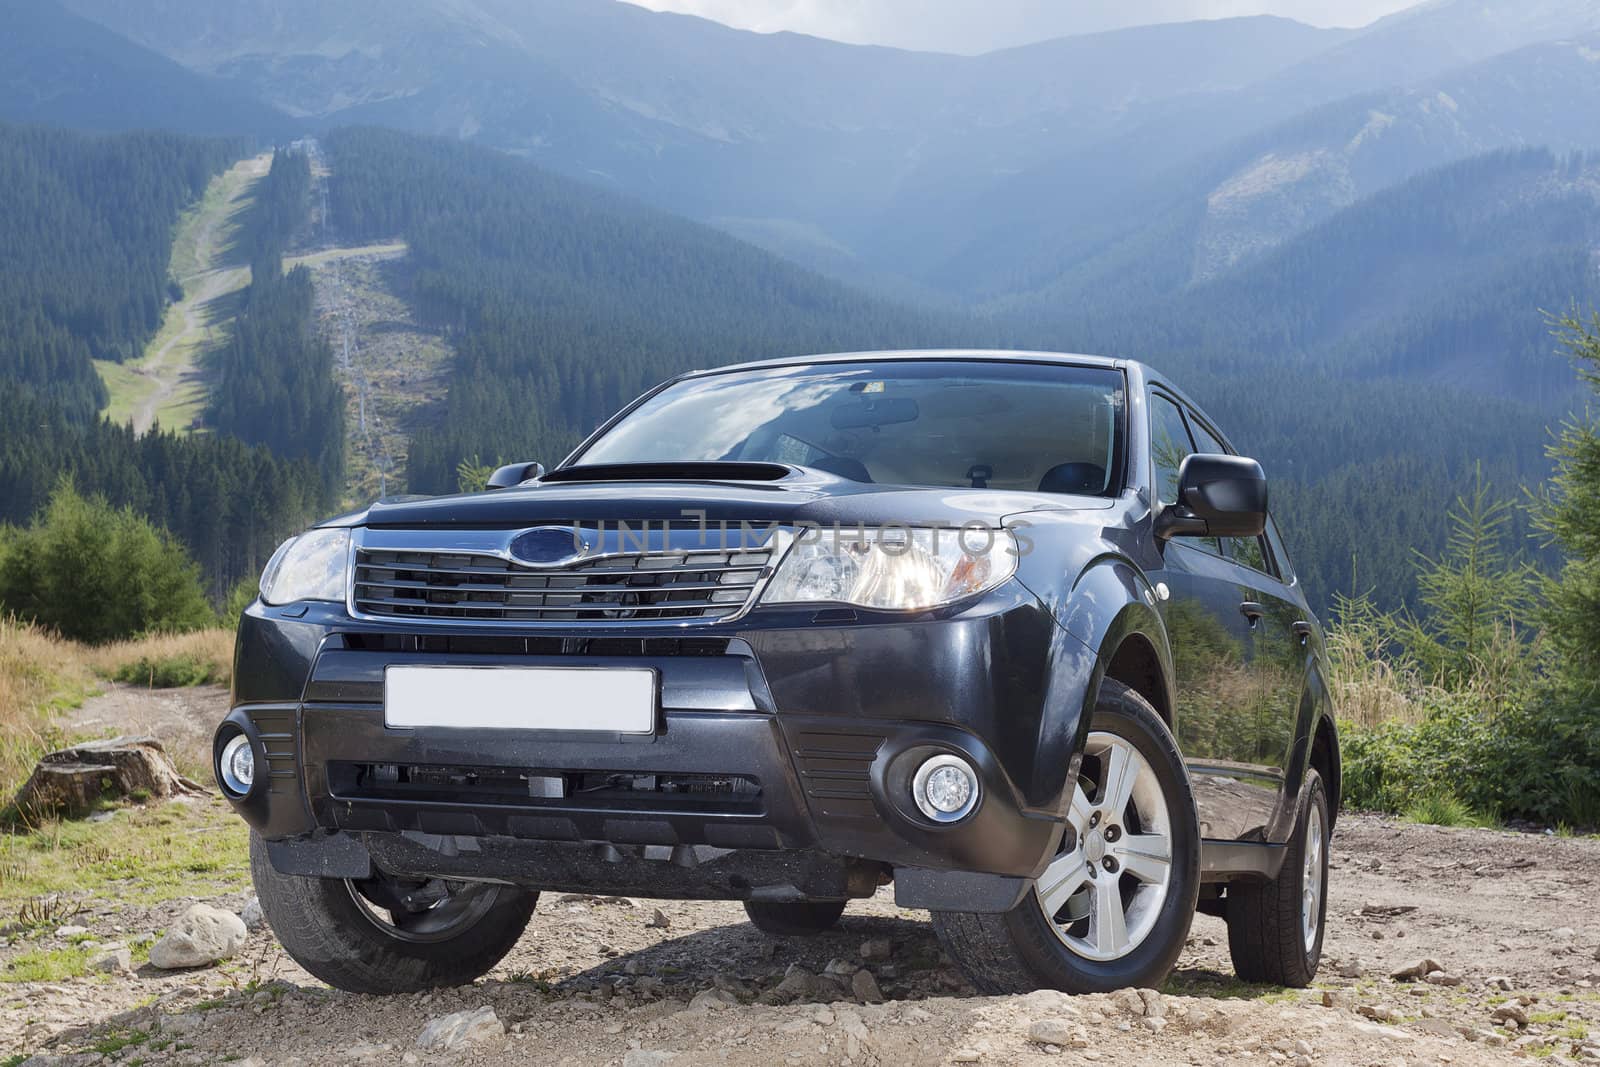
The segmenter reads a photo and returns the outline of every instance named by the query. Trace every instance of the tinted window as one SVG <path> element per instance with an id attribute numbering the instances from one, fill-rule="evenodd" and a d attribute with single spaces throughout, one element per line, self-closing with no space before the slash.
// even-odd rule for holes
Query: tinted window
<path id="1" fill-rule="evenodd" d="M 971 487 L 1103 495 L 1120 492 L 1124 400 L 1123 375 L 1115 370 L 1038 363 L 905 360 L 782 367 L 699 376 L 670 385 L 627 414 L 581 454 L 576 464 L 715 461 L 778 462 L 814 467 L 857 480 L 900 485 Z"/>
<path id="2" fill-rule="evenodd" d="M 1181 411 L 1175 402 L 1159 394 L 1152 394 L 1152 453 L 1156 467 L 1158 499 L 1163 503 L 1174 503 L 1177 499 L 1178 471 L 1183 459 L 1195 451 Z M 1222 553 L 1221 541 L 1214 537 L 1191 537 L 1184 541 L 1218 554 Z"/>
<path id="3" fill-rule="evenodd" d="M 1193 451 L 1181 411 L 1174 402 L 1159 394 L 1151 394 L 1152 454 L 1156 474 L 1155 483 L 1158 501 L 1162 503 L 1174 503 L 1177 499 L 1178 471 L 1183 459 Z"/>

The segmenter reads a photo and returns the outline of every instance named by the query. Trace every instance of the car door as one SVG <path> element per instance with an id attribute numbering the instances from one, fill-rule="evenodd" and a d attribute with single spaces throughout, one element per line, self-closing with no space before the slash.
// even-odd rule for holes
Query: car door
<path id="1" fill-rule="evenodd" d="M 1293 591 L 1281 580 L 1276 558 L 1265 534 L 1252 538 L 1222 538 L 1222 551 L 1229 560 L 1240 593 L 1239 611 L 1247 622 L 1246 675 L 1232 697 L 1231 728 L 1239 733 L 1233 749 L 1240 776 L 1237 785 L 1225 783 L 1236 792 L 1248 789 L 1248 803 L 1241 803 L 1234 814 L 1233 837 L 1264 837 L 1279 801 L 1293 745 L 1304 676 L 1305 645 L 1310 632 L 1305 613 Z M 1236 454 L 1195 410 L 1187 409 L 1189 426 L 1197 451 Z M 1208 782 L 1208 788 L 1216 788 L 1222 783 Z"/>
<path id="2" fill-rule="evenodd" d="M 1257 724 L 1239 712 L 1257 684 L 1252 672 L 1257 626 L 1243 606 L 1250 602 L 1235 564 L 1218 538 L 1173 537 L 1160 546 L 1163 563 L 1149 578 L 1168 594 L 1160 602 L 1171 646 L 1176 687 L 1175 715 L 1178 744 L 1190 771 L 1202 836 L 1217 839 L 1241 839 L 1268 823 L 1281 781 L 1258 763 Z M 1178 468 L 1185 456 L 1197 451 L 1181 402 L 1159 390 L 1152 390 L 1149 405 L 1153 488 L 1158 508 L 1176 500 Z"/>

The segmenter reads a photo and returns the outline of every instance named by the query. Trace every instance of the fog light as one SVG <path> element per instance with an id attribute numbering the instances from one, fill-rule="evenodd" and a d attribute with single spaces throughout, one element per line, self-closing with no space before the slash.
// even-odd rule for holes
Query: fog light
<path id="1" fill-rule="evenodd" d="M 221 782 L 227 791 L 241 797 L 250 791 L 254 777 L 254 753 L 248 737 L 241 733 L 231 738 L 225 745 L 219 759 L 218 769 Z"/>
<path id="2" fill-rule="evenodd" d="M 940 822 L 954 822 L 967 816 L 975 809 L 979 796 L 979 784 L 976 772 L 965 760 L 951 754 L 941 754 L 926 760 L 915 773 L 912 784 L 913 797 L 920 811 L 930 819 Z"/>

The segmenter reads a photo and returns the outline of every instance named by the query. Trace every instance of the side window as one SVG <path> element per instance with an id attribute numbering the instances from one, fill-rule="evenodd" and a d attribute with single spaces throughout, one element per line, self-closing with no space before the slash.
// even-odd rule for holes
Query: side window
<path id="1" fill-rule="evenodd" d="M 1223 538 L 1227 554 L 1242 565 L 1268 575 L 1274 575 L 1274 570 L 1270 563 L 1271 555 L 1267 549 L 1264 536 L 1252 538 Z M 1229 454 L 1230 450 L 1196 418 L 1190 417 L 1190 426 L 1199 452 L 1211 454 Z"/>
<path id="2" fill-rule="evenodd" d="M 1151 394 L 1152 455 L 1155 469 L 1155 485 L 1159 503 L 1175 503 L 1177 496 L 1178 469 L 1183 459 L 1193 451 L 1180 409 L 1169 399 L 1159 394 Z"/>
<path id="3" fill-rule="evenodd" d="M 1151 394 L 1152 455 L 1154 460 L 1158 501 L 1164 504 L 1174 503 L 1177 499 L 1178 471 L 1183 459 L 1195 451 L 1181 410 L 1175 402 L 1160 394 Z M 1186 542 L 1220 555 L 1223 549 L 1217 538 L 1186 538 Z"/>

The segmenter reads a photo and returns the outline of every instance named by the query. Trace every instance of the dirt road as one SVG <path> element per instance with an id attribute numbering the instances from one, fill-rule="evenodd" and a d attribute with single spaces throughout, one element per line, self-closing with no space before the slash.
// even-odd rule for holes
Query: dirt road
<path id="1" fill-rule="evenodd" d="M 1232 978 L 1222 923 L 1199 917 L 1179 969 L 1161 995 L 983 997 L 975 995 L 940 951 L 922 914 L 895 908 L 890 892 L 852 905 L 837 931 L 814 940 L 771 940 L 746 923 L 738 904 L 661 902 L 546 894 L 522 943 L 488 980 L 468 988 L 386 1000 L 331 992 L 288 962 L 265 928 L 253 932 L 244 953 L 219 968 L 164 974 L 145 964 L 131 974 L 0 985 L 0 1053 L 84 1054 L 40 1063 L 339 1063 L 712 1064 L 1096 1063 L 1361 1065 L 1501 1063 L 1540 1055 L 1556 1062 L 1600 1059 L 1600 911 L 1600 840 L 1414 826 L 1348 814 L 1336 832 L 1327 951 L 1317 989 L 1293 992 L 1243 985 Z M 86 705 L 78 722 L 140 720 L 139 725 L 198 739 L 192 720 L 220 715 L 221 693 L 172 699 L 123 690 Z M 192 899 L 183 896 L 156 904 L 101 896 L 71 921 L 96 939 L 150 936 L 172 921 Z M 444 1049 L 418 1047 L 425 1025 L 451 1013 L 488 1007 L 480 1039 Z M 0 951 L 0 967 L 56 942 L 54 931 L 15 932 Z M 1429 981 L 1396 981 L 1389 974 L 1426 957 L 1444 971 Z M 241 911 L 251 895 L 242 887 L 211 901 Z M 236 833 L 214 800 L 221 833 Z"/>

